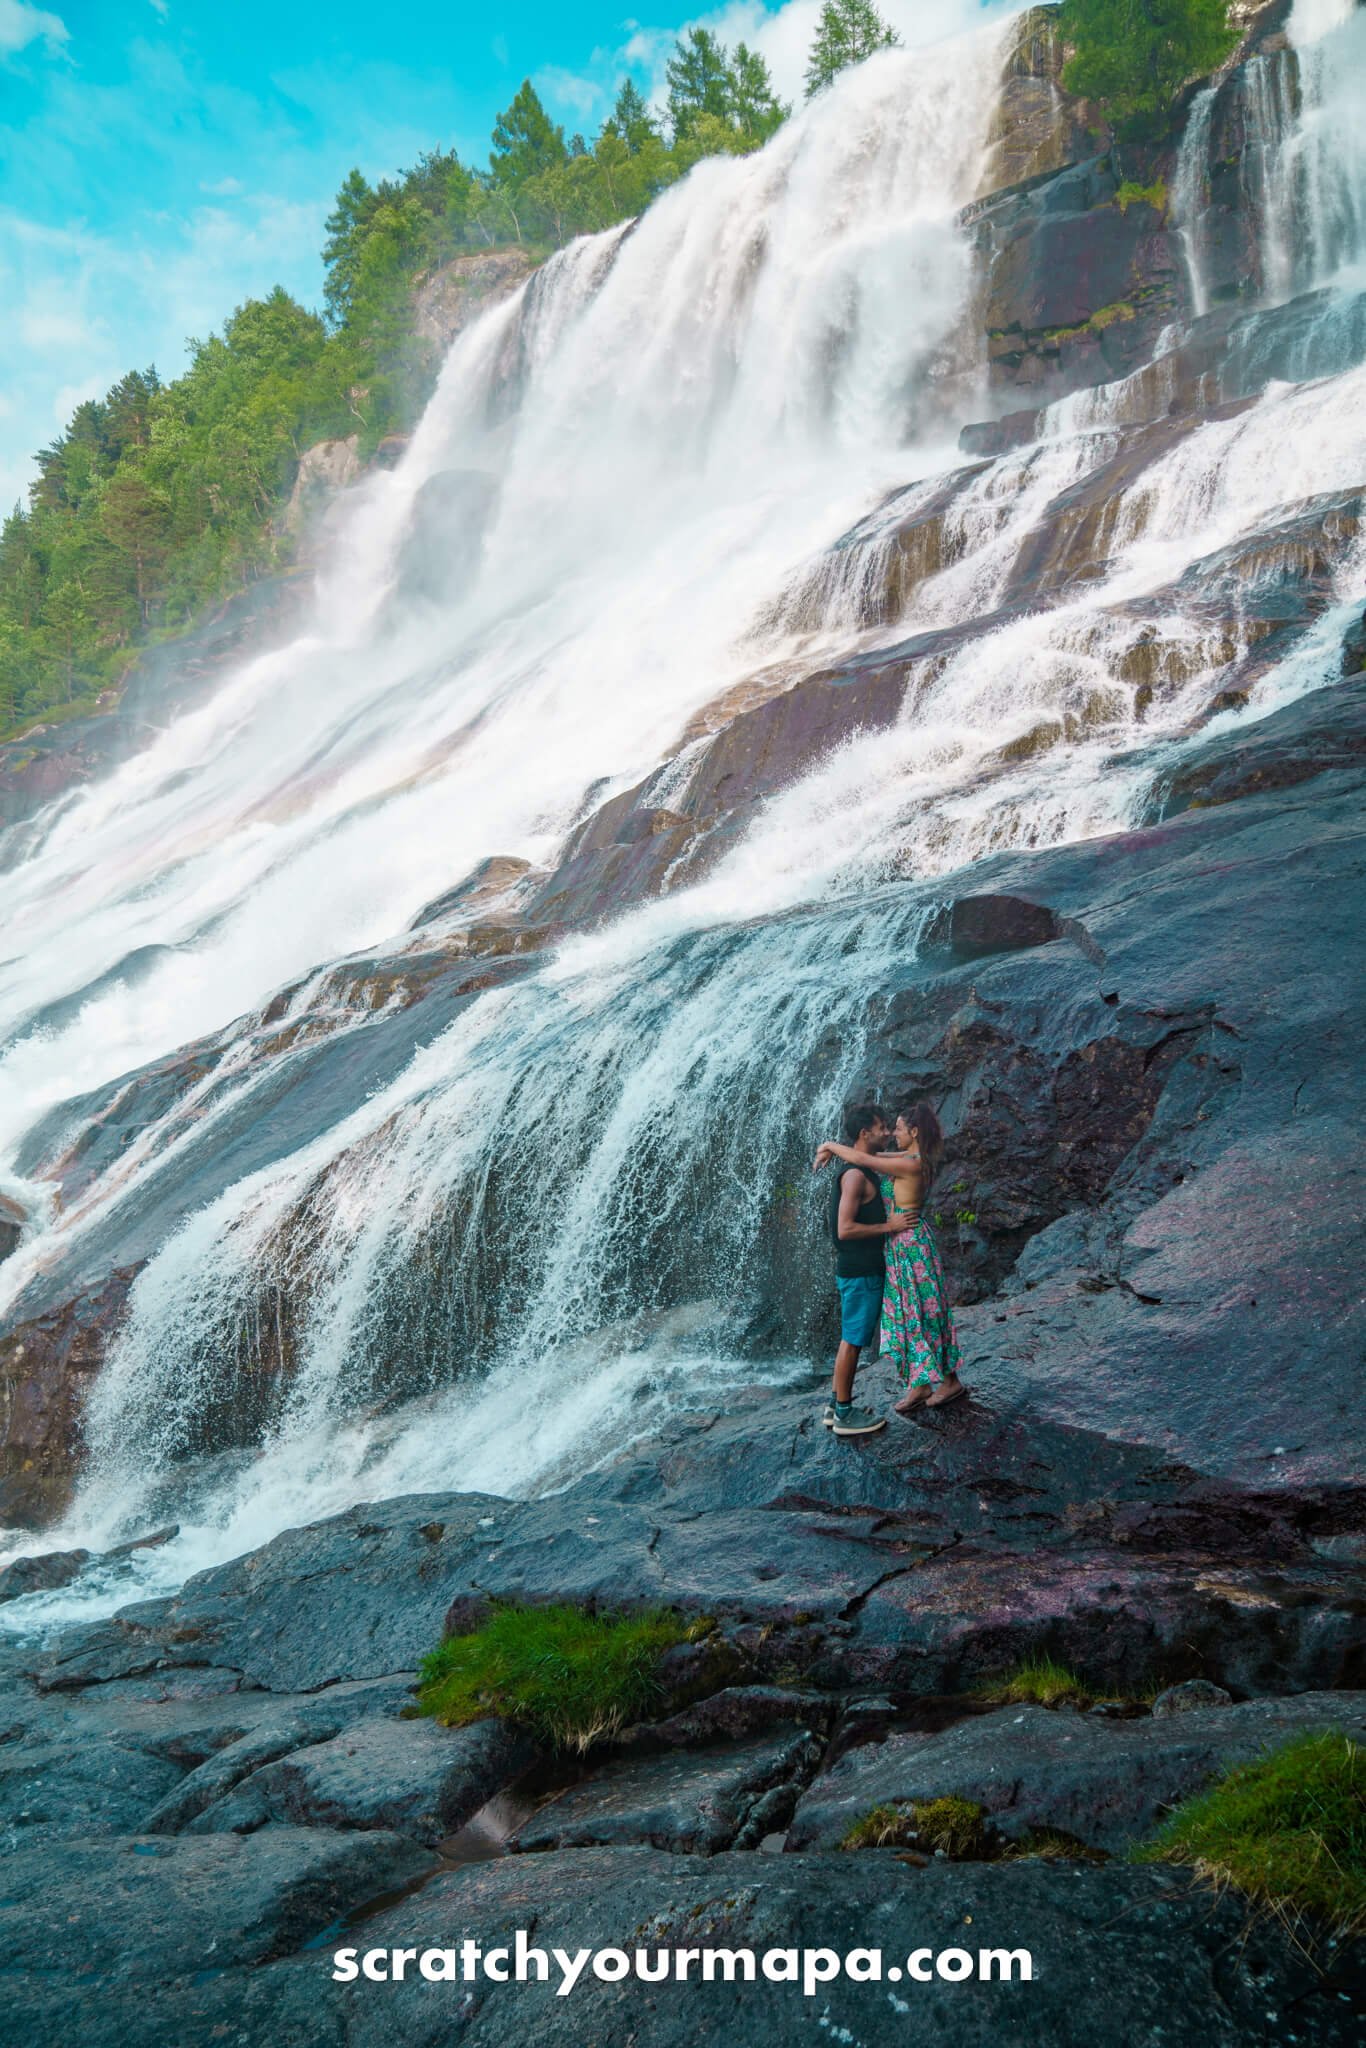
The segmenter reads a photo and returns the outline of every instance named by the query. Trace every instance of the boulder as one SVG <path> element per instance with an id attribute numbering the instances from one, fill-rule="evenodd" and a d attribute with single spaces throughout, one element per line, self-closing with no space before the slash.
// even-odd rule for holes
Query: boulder
<path id="1" fill-rule="evenodd" d="M 765 1833 L 793 1810 L 800 1785 L 819 1758 L 820 1746 L 807 1732 L 792 1732 L 716 1749 L 673 1754 L 598 1766 L 589 1777 L 540 1807 L 510 1838 L 509 1848 L 518 1853 L 594 1845 L 620 1846 L 641 1844 L 685 1854 L 710 1855 L 730 1846 L 755 1847 L 754 1823 L 759 1819 Z"/>
<path id="2" fill-rule="evenodd" d="M 79 1548 L 69 1551 L 43 1553 L 21 1557 L 0 1569 L 0 1603 L 37 1592 L 60 1589 L 73 1581 L 91 1559 L 92 1552 Z"/>
<path id="3" fill-rule="evenodd" d="M 57 1514 L 68 1500 L 80 1447 L 79 1420 L 87 1382 L 101 1367 L 109 1340 L 122 1315 L 135 1269 L 123 1268 L 72 1294 L 58 1306 L 12 1324 L 0 1340 L 0 1525 L 43 1521 Z M 16 1559 L 12 1596 L 37 1589 Z"/>
<path id="4" fill-rule="evenodd" d="M 8 1988 L 18 1979 L 61 1979 L 67 1991 L 78 1980 L 86 1999 L 97 1985 L 128 1979 L 143 1984 L 227 1969 L 295 1951 L 354 1907 L 414 1882 L 436 1866 L 429 1852 L 392 1834 L 272 1828 L 253 1836 L 171 1840 L 135 1837 L 51 1844 L 21 1851 L 4 1863 L 5 1888 L 0 1900 L 0 1974 L 11 2024 L 16 2011 Z"/>
<path id="5" fill-rule="evenodd" d="M 980 1805 L 998 1837 L 1017 1842 L 1048 1830 L 1086 1847 L 1117 1855 L 1151 1832 L 1166 1812 L 1208 1786 L 1232 1767 L 1302 1733 L 1332 1728 L 1359 1737 L 1366 1729 L 1366 1693 L 1312 1693 L 1210 1708 L 1194 1717 L 1119 1719 L 1025 1705 L 967 1718 L 941 1733 L 897 1733 L 849 1751 L 813 1781 L 798 1802 L 787 1840 L 789 1849 L 837 1848 L 850 1828 L 875 1807 L 957 1796 Z"/>
<path id="6" fill-rule="evenodd" d="M 255 1970 L 169 1974 L 155 1954 L 133 1982 L 83 1984 L 81 2035 L 88 2048 L 204 2048 L 223 2040 L 285 2048 L 379 2048 L 399 2037 L 411 2048 L 450 2048 L 455 2023 L 462 2048 L 581 2048 L 586 2041 L 609 2047 L 692 2048 L 701 2040 L 744 2040 L 758 2048 L 779 2048 L 810 2031 L 879 2048 L 904 2045 L 908 2027 L 944 2048 L 991 2048 L 1005 2039 L 1072 2048 L 1101 2039 L 1184 2048 L 1232 2048 L 1294 2036 L 1299 2048 L 1345 2048 L 1359 2039 L 1359 1994 L 1345 1961 L 1321 1973 L 1274 1919 L 1251 1921 L 1239 1901 L 1192 1885 L 1189 1873 L 1159 1869 L 1087 1868 L 1042 1862 L 913 1870 L 889 1855 L 687 1858 L 647 1849 L 588 1849 L 510 1858 L 444 1874 L 309 1952 Z M 517 1929 L 546 1957 L 547 1981 L 509 1982 L 429 1983 L 410 1962 L 398 1983 L 333 1982 L 329 1957 L 344 1944 L 361 1954 L 402 1948 L 455 1950 L 467 1935 L 484 1951 L 513 1946 Z M 685 1980 L 604 1982 L 587 1963 L 568 1997 L 554 1951 L 572 1959 L 613 1945 L 654 1958 L 656 1949 L 752 1951 L 757 1977 L 745 1982 L 742 1962 L 716 1964 L 707 1980 L 696 1957 Z M 815 1989 L 766 1979 L 757 1967 L 763 1954 L 817 1949 L 881 1951 L 881 1976 L 862 1981 L 843 1973 Z M 28 2039 L 58 2038 L 71 1987 L 13 1969 L 4 1978 L 9 2021 Z M 907 1978 L 906 1957 L 915 1948 L 966 1950 L 974 1976 L 985 1966 L 989 1982 Z M 1029 1955 L 1029 1982 L 1019 1961 L 980 1963 L 981 1950 Z"/>
<path id="7" fill-rule="evenodd" d="M 451 1730 L 425 1720 L 384 1718 L 359 1721 L 330 1739 L 290 1750 L 277 1761 L 269 1761 L 239 1781 L 230 1795 L 204 1809 L 187 1825 L 195 1833 L 247 1832 L 271 1823 L 338 1829 L 383 1829 L 432 1846 L 457 1832 L 486 1802 L 529 1767 L 537 1755 L 532 1742 L 493 1719 Z"/>
<path id="8" fill-rule="evenodd" d="M 1163 1690 L 1152 1702 L 1152 1716 L 1158 1720 L 1231 1704 L 1231 1697 L 1225 1689 L 1207 1680 L 1193 1679 Z"/>

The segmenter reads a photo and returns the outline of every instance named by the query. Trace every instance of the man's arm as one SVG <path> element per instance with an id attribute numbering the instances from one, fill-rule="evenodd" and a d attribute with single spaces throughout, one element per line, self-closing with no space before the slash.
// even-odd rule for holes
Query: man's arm
<path id="1" fill-rule="evenodd" d="M 901 1220 L 876 1224 L 862 1224 L 857 1221 L 857 1211 L 862 1203 L 858 1177 L 848 1173 L 841 1183 L 837 1222 L 837 1235 L 841 1242 L 892 1235 L 905 1227 Z"/>

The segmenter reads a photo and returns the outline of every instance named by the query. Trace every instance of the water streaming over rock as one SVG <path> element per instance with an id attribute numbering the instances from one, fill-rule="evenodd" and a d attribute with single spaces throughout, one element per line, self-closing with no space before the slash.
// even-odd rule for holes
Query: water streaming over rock
<path id="1" fill-rule="evenodd" d="M 126 1320 L 87 1404 L 88 1475 L 59 1539 L 94 1544 L 173 1512 L 185 1530 L 142 1568 L 164 1580 L 352 1500 L 433 1485 L 529 1490 L 610 1454 L 669 1403 L 707 1401 L 738 1374 L 802 1372 L 819 1330 L 819 1224 L 799 1177 L 806 1148 L 865 1069 L 879 1007 L 916 982 L 918 937 L 948 876 L 998 848 L 1046 845 L 1123 826 L 1228 674 L 1247 676 L 1248 717 L 1332 678 L 1346 608 L 1366 596 L 1366 554 L 1337 504 L 1366 478 L 1361 299 L 1326 290 L 1296 330 L 1305 368 L 1257 374 L 1271 341 L 1250 315 L 1218 344 L 1257 402 L 1210 418 L 1180 398 L 1205 322 L 1134 378 L 1045 407 L 1026 446 L 965 465 L 953 437 L 985 405 L 985 366 L 971 329 L 971 248 L 956 215 L 978 188 L 1003 57 L 999 23 L 962 42 L 879 56 L 810 107 L 756 158 L 704 164 L 634 227 L 576 243 L 458 341 L 404 463 L 364 485 L 342 521 L 306 632 L 251 663 L 101 785 L 56 807 L 13 851 L 0 1070 L 0 1144 L 36 1223 L 0 1275 L 11 1316 L 136 1264 Z M 669 892 L 513 971 L 411 1010 L 398 998 L 406 924 L 494 855 L 514 906 L 605 801 L 638 785 L 648 817 L 686 810 L 721 705 L 761 702 L 804 676 L 894 674 L 898 715 L 816 758 Z M 1320 137 L 1338 117 L 1340 64 L 1313 59 L 1293 136 L 1278 114 L 1264 156 L 1299 150 L 1295 204 L 1333 215 L 1297 288 L 1348 265 L 1355 170 L 1330 187 Z M 1270 640 L 1255 596 L 1295 558 L 1304 517 L 1323 528 L 1332 572 L 1290 640 Z M 101 1149 L 126 1088 L 143 1104 L 131 1145 Z M 421 929 L 459 958 L 460 917 L 437 912 Z M 1315 23 L 1357 63 L 1357 20 Z"/>

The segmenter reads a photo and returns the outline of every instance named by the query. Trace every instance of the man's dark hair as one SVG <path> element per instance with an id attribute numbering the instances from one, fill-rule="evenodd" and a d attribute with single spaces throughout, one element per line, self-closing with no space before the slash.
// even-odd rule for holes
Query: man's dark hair
<path id="1" fill-rule="evenodd" d="M 843 1112 L 843 1139 L 846 1144 L 855 1144 L 861 1132 L 881 1123 L 885 1125 L 886 1119 L 884 1112 L 877 1104 L 870 1102 L 848 1105 Z"/>

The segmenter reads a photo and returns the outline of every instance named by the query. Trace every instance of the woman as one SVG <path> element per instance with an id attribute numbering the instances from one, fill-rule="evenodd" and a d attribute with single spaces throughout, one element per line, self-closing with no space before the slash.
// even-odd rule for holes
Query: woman
<path id="1" fill-rule="evenodd" d="M 877 1175 L 884 1201 L 890 1205 L 891 1217 L 905 1217 L 905 1229 L 887 1238 L 881 1334 L 881 1352 L 893 1358 L 903 1393 L 893 1410 L 903 1416 L 922 1403 L 928 1408 L 943 1407 L 968 1392 L 958 1376 L 960 1357 L 937 1247 L 924 1208 L 943 1149 L 942 1131 L 932 1106 L 920 1100 L 898 1113 L 895 1126 L 896 1154 L 870 1154 L 832 1141 L 819 1146 L 814 1164 L 818 1168 L 833 1157 Z"/>

